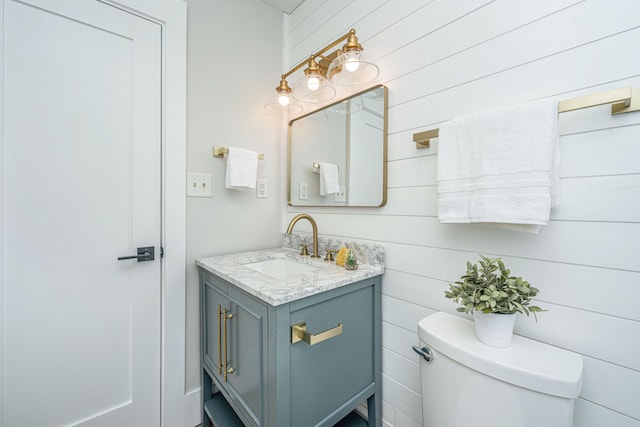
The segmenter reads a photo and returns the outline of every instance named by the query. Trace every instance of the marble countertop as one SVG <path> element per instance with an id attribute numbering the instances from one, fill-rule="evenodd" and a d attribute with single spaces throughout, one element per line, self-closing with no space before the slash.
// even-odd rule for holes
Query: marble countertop
<path id="1" fill-rule="evenodd" d="M 276 248 L 196 259 L 196 265 L 224 279 L 269 304 L 275 306 L 350 284 L 368 278 L 384 274 L 384 264 L 360 264 L 358 270 L 348 270 L 331 262 L 299 255 L 299 250 L 284 248 Z M 284 279 L 277 279 L 245 266 L 247 264 L 268 260 L 276 258 L 286 258 L 312 266 L 313 270 L 300 273 Z"/>

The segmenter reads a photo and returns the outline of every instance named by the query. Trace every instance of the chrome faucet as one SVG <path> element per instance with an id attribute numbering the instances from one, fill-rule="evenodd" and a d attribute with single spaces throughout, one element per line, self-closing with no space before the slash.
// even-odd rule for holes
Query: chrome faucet
<path id="1" fill-rule="evenodd" d="M 313 235 L 313 255 L 310 256 L 313 258 L 320 258 L 318 247 L 318 237 L 317 226 L 315 221 L 310 215 L 306 214 L 299 214 L 292 219 L 288 226 L 287 230 L 287 234 L 291 234 L 294 226 L 300 219 L 307 219 L 310 223 L 312 227 Z"/>

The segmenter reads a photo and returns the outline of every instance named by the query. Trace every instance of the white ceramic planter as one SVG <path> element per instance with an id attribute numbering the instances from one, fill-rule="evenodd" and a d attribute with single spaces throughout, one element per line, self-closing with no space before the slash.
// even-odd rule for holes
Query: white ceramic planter
<path id="1" fill-rule="evenodd" d="M 482 342 L 490 346 L 502 348 L 509 347 L 511 344 L 515 321 L 516 314 L 484 313 L 474 311 L 475 327 L 475 332 L 478 339 Z"/>

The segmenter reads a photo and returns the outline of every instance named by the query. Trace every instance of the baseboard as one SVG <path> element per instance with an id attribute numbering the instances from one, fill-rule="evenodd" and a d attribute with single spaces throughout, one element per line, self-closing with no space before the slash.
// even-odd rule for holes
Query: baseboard
<path id="1" fill-rule="evenodd" d="M 194 427 L 200 425 L 202 421 L 201 400 L 201 389 L 197 388 L 187 393 L 185 396 L 184 409 L 185 407 L 184 420 L 184 427 Z"/>

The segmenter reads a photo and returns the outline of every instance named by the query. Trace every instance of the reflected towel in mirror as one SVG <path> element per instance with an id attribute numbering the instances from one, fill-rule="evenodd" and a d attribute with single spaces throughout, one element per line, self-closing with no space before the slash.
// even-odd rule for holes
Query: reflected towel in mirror
<path id="1" fill-rule="evenodd" d="M 332 194 L 340 193 L 339 183 L 338 166 L 331 163 L 319 162 L 320 180 L 320 195 L 324 196 Z"/>

